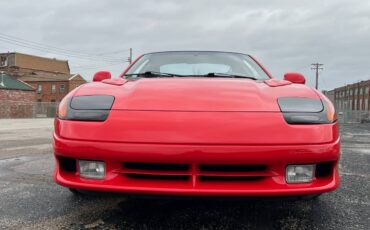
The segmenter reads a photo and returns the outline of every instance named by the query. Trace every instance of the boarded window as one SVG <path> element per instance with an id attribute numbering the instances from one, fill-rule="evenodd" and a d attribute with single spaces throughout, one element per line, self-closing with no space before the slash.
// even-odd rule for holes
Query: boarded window
<path id="1" fill-rule="evenodd" d="M 42 85 L 38 85 L 37 89 L 37 93 L 40 94 L 42 93 Z"/>

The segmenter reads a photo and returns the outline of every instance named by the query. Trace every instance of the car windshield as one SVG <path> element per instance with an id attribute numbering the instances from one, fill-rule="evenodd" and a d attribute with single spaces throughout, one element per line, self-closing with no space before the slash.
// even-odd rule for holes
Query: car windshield
<path id="1" fill-rule="evenodd" d="M 129 70 L 126 74 L 126 76 L 135 77 L 142 75 L 149 76 L 148 73 L 152 76 L 156 75 L 162 77 L 176 76 L 207 77 L 231 77 L 236 76 L 240 78 L 245 76 L 246 78 L 253 79 L 269 79 L 269 77 L 263 69 L 248 55 L 236 53 L 218 52 L 181 51 L 183 52 L 170 52 L 152 53 L 142 56 Z"/>

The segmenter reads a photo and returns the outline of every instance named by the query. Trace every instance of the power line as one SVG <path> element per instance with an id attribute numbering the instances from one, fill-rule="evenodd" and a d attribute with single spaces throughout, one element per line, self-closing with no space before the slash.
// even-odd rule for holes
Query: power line
<path id="1" fill-rule="evenodd" d="M 72 68 L 75 68 L 79 70 L 79 71 L 84 70 L 98 69 L 102 68 L 111 67 L 119 65 L 121 65 L 124 63 L 116 63 L 116 64 L 100 65 L 92 65 L 88 66 L 90 65 L 82 66 L 72 66 Z"/>
<path id="2" fill-rule="evenodd" d="M 8 38 L 0 35 L 0 40 L 4 42 L 9 43 L 16 45 L 21 46 L 28 48 L 35 49 L 43 51 L 51 52 L 64 55 L 66 56 L 81 57 L 91 57 L 91 55 L 85 54 L 77 54 L 71 53 L 67 51 L 61 51 L 57 49 L 53 48 L 48 48 L 50 47 L 34 44 L 27 42 L 22 41 Z"/>
<path id="3" fill-rule="evenodd" d="M 31 41 L 21 38 L 0 33 L 0 42 L 11 44 L 18 46 L 50 53 L 67 57 L 71 58 L 75 58 L 84 60 L 93 61 L 99 63 L 109 63 L 106 65 L 100 65 L 96 64 L 81 66 L 72 66 L 72 68 L 76 68 L 80 70 L 78 71 L 85 70 L 96 69 L 114 66 L 121 65 L 125 63 L 132 63 L 132 48 L 128 49 L 120 50 L 113 52 L 108 52 L 96 54 L 88 53 L 61 48 L 44 44 L 37 42 Z M 122 58 L 115 56 L 110 56 L 108 55 L 117 54 L 123 53 L 128 51 L 130 55 Z"/>
<path id="4" fill-rule="evenodd" d="M 99 55 L 104 55 L 102 56 L 107 55 L 113 55 L 111 54 L 115 55 L 114 54 L 122 53 L 126 53 L 130 51 L 130 49 L 125 49 L 123 50 L 116 51 L 110 52 L 105 52 L 96 54 Z"/>
<path id="5" fill-rule="evenodd" d="M 28 43 L 32 43 L 32 44 L 44 47 L 51 49 L 54 49 L 63 51 L 70 52 L 78 54 L 91 55 L 91 54 L 80 52 L 82 51 L 75 51 L 62 48 L 60 48 L 53 46 L 48 45 L 37 42 L 32 41 L 21 38 L 16 37 L 14 36 L 8 35 L 1 33 L 0 32 L 0 36 L 4 38 L 6 38 L 12 40 L 16 40 Z"/>
<path id="6" fill-rule="evenodd" d="M 309 67 L 310 67 L 310 65 L 307 65 L 303 66 L 294 70 L 293 72 L 297 72 Z"/>
<path id="7" fill-rule="evenodd" d="M 6 40 L 0 37 L 0 41 L 8 43 L 22 47 L 28 48 L 45 52 L 47 52 L 51 53 L 68 57 L 72 57 L 80 59 L 91 60 L 109 62 L 120 62 L 123 60 L 115 59 L 111 59 L 95 57 L 83 56 L 77 55 L 61 52 L 56 51 L 52 51 L 48 49 L 41 47 L 35 46 L 20 42 L 16 41 Z"/>
<path id="8" fill-rule="evenodd" d="M 8 43 L 22 47 L 28 48 L 45 52 L 47 52 L 59 55 L 68 57 L 72 57 L 80 59 L 91 60 L 97 61 L 110 62 L 110 63 L 115 62 L 121 62 L 124 60 L 115 59 L 117 60 L 103 58 L 93 57 L 89 57 L 87 56 L 85 57 L 71 54 L 59 52 L 51 51 L 47 49 L 41 47 L 33 46 L 14 41 L 5 40 L 1 38 L 0 37 L 0 41 Z"/>
<path id="9" fill-rule="evenodd" d="M 29 43 L 32 45 L 34 45 L 42 47 L 49 49 L 56 50 L 64 52 L 72 53 L 80 55 L 89 56 L 97 56 L 101 57 L 102 56 L 107 56 L 105 55 L 110 53 L 95 54 L 93 53 L 87 53 L 82 51 L 78 51 L 62 48 L 41 43 L 20 38 L 13 36 L 0 33 L 0 37 L 4 37 L 3 38 L 15 41 L 17 41 L 25 43 Z M 127 52 L 130 50 L 128 49 L 124 50 L 123 50 L 115 52 L 113 53 L 120 53 L 125 51 Z"/>
<path id="10" fill-rule="evenodd" d="M 323 64 L 318 63 L 314 63 L 310 65 L 312 66 L 311 69 L 316 71 L 316 81 L 315 88 L 318 89 L 318 82 L 319 74 L 319 70 L 323 70 L 323 68 L 321 66 L 325 65 Z"/>
<path id="11" fill-rule="evenodd" d="M 0 41 L 27 48 L 35 49 L 36 50 L 48 52 L 65 56 L 77 58 L 81 59 L 92 60 L 102 61 L 106 62 L 115 63 L 124 61 L 125 62 L 129 60 L 126 58 L 109 57 L 104 55 L 92 54 L 82 53 L 65 49 L 60 48 L 47 45 L 44 45 L 40 43 L 24 40 L 26 39 L 17 38 L 13 36 L 5 35 L 0 33 Z"/>
<path id="12" fill-rule="evenodd" d="M 321 81 L 326 89 L 327 87 L 328 89 L 328 85 L 325 79 L 325 77 L 323 77 L 322 76 Z"/>

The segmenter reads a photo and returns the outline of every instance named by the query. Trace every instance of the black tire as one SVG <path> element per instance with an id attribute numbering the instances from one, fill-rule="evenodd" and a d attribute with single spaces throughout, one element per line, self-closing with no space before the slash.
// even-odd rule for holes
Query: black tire
<path id="1" fill-rule="evenodd" d="M 81 190 L 72 188 L 68 188 L 71 193 L 75 196 L 81 197 L 92 198 L 106 197 L 117 196 L 117 194 L 118 193 L 110 193 L 97 191 L 87 190 Z M 123 196 L 127 197 L 127 195 L 119 194 L 118 194 L 119 196 Z"/>
<path id="2" fill-rule="evenodd" d="M 302 196 L 298 199 L 301 200 L 306 201 L 317 200 L 321 194 L 316 194 L 312 195 L 308 195 Z"/>
<path id="3" fill-rule="evenodd" d="M 70 192 L 74 195 L 78 196 L 83 195 L 80 191 L 81 190 L 79 190 L 72 188 L 68 188 Z"/>
<path id="4" fill-rule="evenodd" d="M 99 194 L 101 193 L 95 192 L 84 190 L 80 190 L 72 188 L 68 188 L 71 193 L 76 196 L 97 196 Z"/>

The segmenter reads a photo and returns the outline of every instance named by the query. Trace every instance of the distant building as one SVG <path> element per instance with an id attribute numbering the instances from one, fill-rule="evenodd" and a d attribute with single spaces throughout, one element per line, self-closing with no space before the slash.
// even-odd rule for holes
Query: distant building
<path id="1" fill-rule="evenodd" d="M 331 91 L 323 91 L 323 94 L 327 96 L 325 97 L 329 97 L 328 98 L 333 104 L 335 104 L 335 98 L 334 94 L 335 94 L 334 90 L 329 90 Z"/>
<path id="2" fill-rule="evenodd" d="M 27 83 L 36 89 L 37 95 L 35 100 L 39 102 L 58 102 L 69 92 L 80 85 L 86 83 L 86 81 L 80 74 L 70 74 L 70 70 L 68 61 L 41 57 L 15 52 L 11 53 L 0 53 L 0 71 L 2 70 L 22 81 Z"/>
<path id="3" fill-rule="evenodd" d="M 14 70 L 28 70 L 32 71 L 32 70 L 49 72 L 58 73 L 69 74 L 70 72 L 68 61 L 64 60 L 60 60 L 53 58 L 48 58 L 42 57 L 16 52 L 12 52 L 10 53 L 0 53 L 0 67 L 7 68 Z"/>
<path id="4" fill-rule="evenodd" d="M 33 116 L 33 104 L 35 100 L 36 96 L 35 90 L 33 87 L 26 83 L 16 79 L 9 75 L 8 74 L 0 73 L 0 118 L 24 118 Z"/>
<path id="5" fill-rule="evenodd" d="M 36 89 L 36 101 L 41 102 L 60 102 L 65 95 L 69 92 L 75 88 L 87 82 L 83 79 L 81 75 L 77 74 L 73 75 L 67 74 L 54 74 L 46 72 L 40 72 L 38 71 L 30 74 L 19 75 L 18 79 L 22 80 L 22 81 L 26 82 Z"/>
<path id="6" fill-rule="evenodd" d="M 335 106 L 338 111 L 370 111 L 370 80 L 367 80 L 337 88 L 333 90 L 324 92 L 329 98 L 329 94 L 334 96 L 333 102 Z"/>

